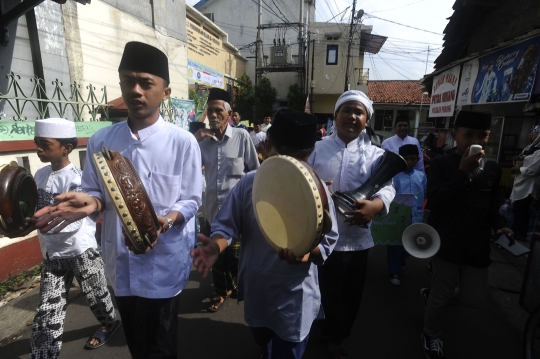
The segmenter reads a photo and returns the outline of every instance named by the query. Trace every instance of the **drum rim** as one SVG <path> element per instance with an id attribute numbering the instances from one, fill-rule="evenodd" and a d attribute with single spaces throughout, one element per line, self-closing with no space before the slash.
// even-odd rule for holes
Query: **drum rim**
<path id="1" fill-rule="evenodd" d="M 259 228 L 265 239 L 274 250 L 278 250 L 279 248 L 265 231 L 261 223 L 261 219 L 259 217 L 256 204 L 257 204 L 258 188 L 260 184 L 260 180 L 258 180 L 257 174 L 262 174 L 261 168 L 266 164 L 267 167 L 270 161 L 280 160 L 286 160 L 297 168 L 307 181 L 308 186 L 313 194 L 312 198 L 314 202 L 317 218 L 315 222 L 316 227 L 312 241 L 308 243 L 307 240 L 301 244 L 296 245 L 296 247 L 291 249 L 296 256 L 305 255 L 313 246 L 313 244 L 322 232 L 323 223 L 322 219 L 324 210 L 321 197 L 317 185 L 313 182 L 314 180 L 310 172 L 302 162 L 290 156 L 282 155 L 277 155 L 271 157 L 264 161 L 260 168 L 256 172 L 253 184 L 252 195 L 252 205 Z"/>
<path id="2" fill-rule="evenodd" d="M 132 243 L 138 251 L 144 252 L 148 246 L 143 239 L 136 222 L 133 218 L 126 203 L 118 182 L 112 173 L 109 162 L 101 151 L 100 151 L 93 154 L 93 159 L 110 199 L 113 202 L 115 210 L 126 233 Z M 140 186 L 140 189 L 143 193 L 143 197 L 148 200 L 147 204 L 152 215 L 157 222 L 157 217 L 144 187 L 136 171 L 132 173 L 137 174 L 136 181 Z M 135 170 L 132 165 L 130 169 Z M 118 194 L 120 198 L 115 198 Z M 123 160 L 125 158 L 120 155 Z M 128 165 L 128 161 L 124 162 Z"/>

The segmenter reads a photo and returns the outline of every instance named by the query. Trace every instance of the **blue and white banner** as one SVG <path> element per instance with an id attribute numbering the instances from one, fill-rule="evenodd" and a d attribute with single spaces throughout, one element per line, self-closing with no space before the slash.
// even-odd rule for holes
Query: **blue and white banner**
<path id="1" fill-rule="evenodd" d="M 521 101 L 528 101 L 531 95 L 540 57 L 540 35 L 493 52 L 468 62 L 463 65 L 458 98 L 458 105 L 466 105 L 492 103 L 501 103 Z"/>

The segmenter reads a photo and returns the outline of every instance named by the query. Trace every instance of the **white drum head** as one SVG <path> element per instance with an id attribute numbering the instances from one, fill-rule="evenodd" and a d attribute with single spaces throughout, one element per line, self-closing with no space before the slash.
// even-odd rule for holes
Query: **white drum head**
<path id="1" fill-rule="evenodd" d="M 309 172 L 300 161 L 288 156 L 273 156 L 264 161 L 255 176 L 252 195 L 253 205 L 257 221 L 263 235 L 269 244 L 276 250 L 280 248 L 286 248 L 292 251 L 297 256 L 301 256 L 307 253 L 312 247 L 315 240 L 320 236 L 322 229 L 323 208 L 318 189 Z"/>

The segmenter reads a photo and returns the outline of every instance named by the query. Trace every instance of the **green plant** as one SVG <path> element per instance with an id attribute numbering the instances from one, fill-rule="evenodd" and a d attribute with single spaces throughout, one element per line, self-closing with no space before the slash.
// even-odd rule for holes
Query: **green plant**
<path id="1" fill-rule="evenodd" d="M 235 98 L 234 105 L 234 109 L 239 112 L 243 120 L 246 120 L 253 117 L 254 105 L 254 89 L 251 80 L 247 74 L 243 73 L 237 81 L 237 94 Z"/>
<path id="2" fill-rule="evenodd" d="M 257 120 L 261 121 L 263 117 L 268 116 L 272 116 L 274 111 L 273 105 L 276 100 L 277 96 L 277 90 L 272 86 L 271 81 L 267 78 L 263 77 L 258 85 L 254 88 L 256 112 Z"/>
<path id="3" fill-rule="evenodd" d="M 303 93 L 301 88 L 298 84 L 294 84 L 289 86 L 289 90 L 287 96 L 287 108 L 294 110 L 301 111 L 303 112 L 305 107 L 307 95 Z"/>
<path id="4" fill-rule="evenodd" d="M 194 105 L 195 109 L 194 109 L 197 121 L 201 121 L 204 114 L 204 109 L 206 105 L 208 97 L 208 91 L 206 91 L 202 92 L 200 96 L 197 93 L 194 89 L 190 88 L 188 90 L 188 97 L 189 99 L 194 101 Z"/>
<path id="5" fill-rule="evenodd" d="M 41 264 L 27 270 L 20 274 L 9 278 L 5 281 L 0 284 L 0 298 L 2 298 L 7 292 L 11 291 L 25 282 L 29 280 L 33 277 L 39 274 L 41 270 Z"/>

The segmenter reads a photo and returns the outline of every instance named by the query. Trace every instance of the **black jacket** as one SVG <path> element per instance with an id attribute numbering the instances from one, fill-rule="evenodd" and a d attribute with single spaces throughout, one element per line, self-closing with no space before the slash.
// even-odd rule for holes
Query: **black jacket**
<path id="1" fill-rule="evenodd" d="M 499 191 L 501 176 L 501 169 L 495 162 L 486 160 L 483 171 L 471 181 L 468 174 L 458 169 L 462 156 L 452 152 L 434 159 L 429 167 L 427 190 L 427 209 L 432 210 L 427 222 L 436 229 L 441 238 L 441 247 L 437 255 L 443 260 L 453 263 L 470 265 L 477 268 L 482 268 L 490 265 L 490 243 L 491 229 L 497 230 L 505 226 L 506 220 L 498 213 L 501 202 Z"/>

